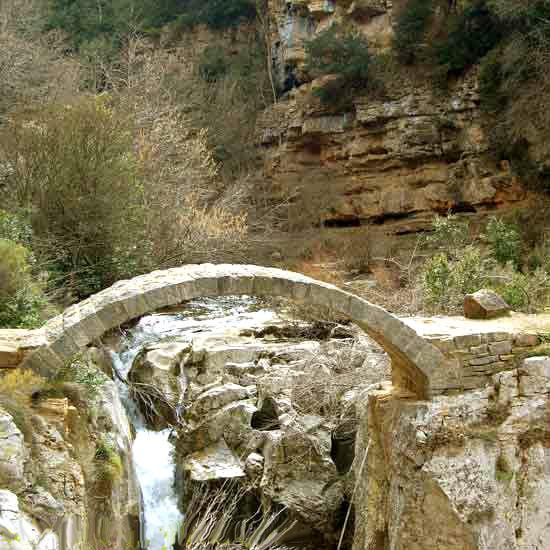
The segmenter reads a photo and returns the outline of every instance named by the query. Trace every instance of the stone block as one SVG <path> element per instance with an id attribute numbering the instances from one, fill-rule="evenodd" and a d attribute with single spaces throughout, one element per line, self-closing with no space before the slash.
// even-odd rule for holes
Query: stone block
<path id="1" fill-rule="evenodd" d="M 527 347 L 533 347 L 538 345 L 540 340 L 538 335 L 534 334 L 519 333 L 514 336 L 514 346 Z"/>
<path id="2" fill-rule="evenodd" d="M 454 341 L 457 348 L 462 349 L 469 349 L 472 347 L 481 345 L 481 334 L 470 334 L 468 335 L 463 335 L 454 337 Z"/>
<path id="3" fill-rule="evenodd" d="M 464 302 L 464 316 L 473 319 L 487 319 L 499 317 L 507 314 L 510 310 L 510 306 L 497 294 L 493 290 L 482 289 L 472 294 L 466 295 Z"/>
<path id="4" fill-rule="evenodd" d="M 487 344 L 483 344 L 479 346 L 474 346 L 470 348 L 470 352 L 475 355 L 489 354 L 488 353 L 488 348 Z"/>
<path id="5" fill-rule="evenodd" d="M 488 356 L 484 357 L 478 357 L 473 359 L 468 362 L 472 366 L 479 366 L 488 365 L 488 364 L 497 362 L 500 358 L 497 356 Z"/>
<path id="6" fill-rule="evenodd" d="M 490 343 L 488 347 L 491 354 L 496 355 L 503 355 L 510 354 L 512 350 L 512 343 L 509 341 L 503 341 L 499 342 Z"/>
<path id="7" fill-rule="evenodd" d="M 12 368 L 17 366 L 23 359 L 23 355 L 18 348 L 6 345 L 0 345 L 0 368 Z"/>

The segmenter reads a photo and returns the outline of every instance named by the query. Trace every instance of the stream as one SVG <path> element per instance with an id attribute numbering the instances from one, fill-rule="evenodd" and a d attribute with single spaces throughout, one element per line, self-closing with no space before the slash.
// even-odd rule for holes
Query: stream
<path id="1" fill-rule="evenodd" d="M 259 328 L 263 325 L 277 322 L 280 318 L 274 312 L 264 308 L 257 299 L 245 297 L 222 298 L 194 300 L 186 304 L 184 309 L 176 312 L 152 314 L 144 317 L 124 335 L 120 351 L 111 352 L 114 366 L 121 378 L 125 380 L 137 355 L 146 345 L 169 339 L 180 341 L 192 341 L 194 337 L 236 335 L 243 329 Z M 178 507 L 178 496 L 175 489 L 174 445 L 171 440 L 171 430 L 153 431 L 147 428 L 141 413 L 129 394 L 127 385 L 119 380 L 118 384 L 123 402 L 136 433 L 132 449 L 132 459 L 142 495 L 141 526 L 141 546 L 146 550 L 168 550 L 174 546 L 183 517 Z"/>

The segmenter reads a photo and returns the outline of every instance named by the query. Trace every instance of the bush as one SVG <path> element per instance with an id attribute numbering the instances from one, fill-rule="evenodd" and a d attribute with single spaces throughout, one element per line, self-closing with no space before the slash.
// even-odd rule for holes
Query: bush
<path id="1" fill-rule="evenodd" d="M 505 28 L 501 21 L 492 13 L 483 0 L 479 0 L 466 8 L 452 21 L 449 31 L 445 37 L 435 45 L 435 59 L 447 76 L 454 76 L 459 75 L 477 62 L 498 44 L 504 35 Z"/>
<path id="2" fill-rule="evenodd" d="M 32 400 L 33 394 L 47 388 L 47 381 L 41 377 L 35 374 L 32 370 L 15 369 L 5 374 L 0 376 L 0 407 L 7 411 L 12 417 L 15 423 L 24 435 L 27 442 L 30 442 L 32 435 L 32 426 L 30 421 L 32 414 Z"/>
<path id="3" fill-rule="evenodd" d="M 398 58 L 402 63 L 411 64 L 417 60 L 419 52 L 426 30 L 428 24 L 433 12 L 432 0 L 410 0 L 398 15 L 394 27 L 394 34 L 393 47 L 397 54 Z"/>
<path id="4" fill-rule="evenodd" d="M 0 327 L 15 328 L 35 328 L 41 325 L 47 316 L 52 313 L 52 309 L 47 300 L 39 283 L 33 281 L 31 274 L 31 266 L 29 262 L 30 254 L 28 249 L 10 240 L 0 239 Z"/>
<path id="5" fill-rule="evenodd" d="M 499 49 L 495 49 L 486 56 L 481 64 L 479 80 L 479 87 L 481 107 L 485 112 L 493 113 L 497 113 L 506 107 L 507 100 L 507 96 L 502 87 L 504 78 L 501 57 L 502 53 Z"/>
<path id="6" fill-rule="evenodd" d="M 473 246 L 467 246 L 457 260 L 450 260 L 446 254 L 439 254 L 428 260 L 424 266 L 422 275 L 424 296 L 428 305 L 447 311 L 459 308 L 465 295 L 476 291 L 487 285 L 488 277 L 484 267 L 480 251 Z"/>
<path id="7" fill-rule="evenodd" d="M 140 220 L 143 216 L 142 186 L 137 176 L 137 162 L 135 158 L 131 120 L 111 110 L 105 97 L 95 98 L 84 98 L 71 105 L 49 105 L 32 113 L 18 116 L 4 130 L 1 141 L 0 154 L 13 169 L 6 181 L 8 193 L 18 205 L 31 211 L 33 230 L 39 255 L 43 255 L 55 269 L 63 275 L 78 297 L 84 297 L 112 283 L 122 274 L 129 275 L 134 271 L 132 255 L 143 241 L 140 231 Z"/>
<path id="8" fill-rule="evenodd" d="M 0 239 L 6 239 L 25 246 L 30 246 L 32 242 L 32 227 L 27 217 L 19 216 L 0 209 Z"/>
<path id="9" fill-rule="evenodd" d="M 512 224 L 507 224 L 502 220 L 492 216 L 487 226 L 487 239 L 491 248 L 492 255 L 499 264 L 504 265 L 511 262 L 515 268 L 519 267 L 521 257 L 522 243 L 518 228 Z"/>
<path id="10" fill-rule="evenodd" d="M 205 82 L 212 83 L 217 81 L 224 77 L 229 72 L 229 63 L 224 51 L 220 46 L 208 46 L 202 54 L 198 64 L 198 71 L 200 76 Z"/>
<path id="11" fill-rule="evenodd" d="M 201 24 L 206 25 L 213 29 L 220 30 L 230 28 L 238 25 L 244 21 L 253 19 L 256 15 L 256 7 L 254 2 L 250 0 L 191 0 L 183 10 L 179 9 L 181 14 L 178 18 L 178 24 L 182 27 L 191 27 Z"/>
<path id="12" fill-rule="evenodd" d="M 108 486 L 119 480 L 123 472 L 123 467 L 121 458 L 117 450 L 115 442 L 109 441 L 105 436 L 96 443 L 95 458 L 94 456 L 95 466 L 95 473 L 96 481 Z"/>
<path id="13" fill-rule="evenodd" d="M 365 37 L 356 32 L 342 30 L 337 25 L 333 25 L 306 44 L 306 56 L 305 69 L 314 77 L 326 75 L 335 75 L 336 79 L 315 92 L 324 103 L 336 103 L 341 102 L 343 97 L 349 97 L 355 89 L 366 87 L 369 82 L 369 69 L 371 58 L 367 41 Z"/>
<path id="14" fill-rule="evenodd" d="M 79 357 L 74 359 L 62 369 L 56 376 L 55 383 L 58 386 L 66 382 L 72 382 L 80 385 L 85 392 L 89 400 L 93 400 L 98 394 L 100 387 L 109 380 L 106 374 L 90 361 L 83 358 Z"/>

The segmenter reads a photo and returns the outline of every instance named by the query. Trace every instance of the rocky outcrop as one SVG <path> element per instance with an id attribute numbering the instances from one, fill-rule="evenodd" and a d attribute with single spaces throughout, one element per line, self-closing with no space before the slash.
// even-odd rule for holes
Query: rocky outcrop
<path id="1" fill-rule="evenodd" d="M 10 491 L 0 489 L 0 547 L 4 550 L 56 550 L 60 549 L 58 536 L 54 532 L 47 530 L 42 532 L 28 515 L 23 512 L 20 508 L 17 495 Z"/>
<path id="2" fill-rule="evenodd" d="M 252 491 L 265 513 L 283 506 L 286 515 L 298 525 L 297 530 L 302 536 L 332 544 L 336 539 L 346 501 L 347 487 L 342 477 L 349 473 L 350 459 L 344 468 L 336 450 L 336 435 L 343 427 L 347 427 L 347 438 L 354 441 L 354 409 L 350 404 L 358 393 L 352 396 L 343 389 L 363 386 L 386 377 L 388 364 L 383 353 L 355 331 L 355 338 L 339 340 L 292 342 L 275 342 L 244 336 L 232 339 L 199 338 L 191 356 L 202 356 L 202 364 L 195 362 L 190 369 L 183 367 L 188 382 L 182 426 L 178 432 L 177 449 L 184 510 L 199 485 L 210 484 L 213 488 L 228 480 Z"/>
<path id="3" fill-rule="evenodd" d="M 170 425 L 175 425 L 177 421 L 179 402 L 185 391 L 185 377 L 180 376 L 182 363 L 190 359 L 189 355 L 191 348 L 187 343 L 167 342 L 162 342 L 144 348 L 135 360 L 129 373 L 128 378 L 132 385 L 132 390 L 143 416 L 151 427 L 155 429 L 163 429 Z"/>
<path id="4" fill-rule="evenodd" d="M 130 456 L 132 433 L 115 384 L 105 376 L 101 376 L 98 369 L 90 385 L 65 382 L 57 390 L 68 397 L 50 397 L 38 395 L 32 404 L 24 405 L 16 400 L 10 401 L 10 413 L 0 408 L 0 548 L 8 550 L 82 550 L 108 548 L 114 550 L 126 550 L 139 537 L 139 489 L 135 481 Z M 107 486 L 98 479 L 97 443 L 108 439 L 113 442 L 113 450 L 120 456 L 121 469 Z M 77 367 L 82 369 L 83 361 L 89 361 L 87 369 L 98 368 L 88 359 L 81 359 Z M 97 355 L 91 349 L 89 356 Z"/>
<path id="5" fill-rule="evenodd" d="M 437 548 L 478 550 L 499 548 L 526 549 L 542 548 L 549 535 L 547 487 L 549 483 L 548 421 L 550 358 L 534 357 L 524 360 L 517 368 L 493 375 L 492 384 L 484 389 L 436 398 L 429 402 L 408 401 L 394 397 L 391 387 L 371 392 L 367 401 L 363 401 L 355 467 L 358 482 L 355 550 L 389 547 L 419 549 Z"/>
<path id="6" fill-rule="evenodd" d="M 310 83 L 310 78 L 302 70 L 305 53 L 305 43 L 334 22 L 341 22 L 365 34 L 375 55 L 386 55 L 391 44 L 393 19 L 403 2 L 331 0 L 327 2 L 272 0 L 270 6 L 273 24 L 274 64 L 280 87 L 287 90 L 286 94 L 259 118 L 257 140 L 264 153 L 264 173 L 275 195 L 291 196 L 296 205 L 296 224 L 298 228 L 319 222 L 332 229 L 369 225 L 374 234 L 406 234 L 426 229 L 435 213 L 443 214 L 451 210 L 481 217 L 491 211 L 524 205 L 528 195 L 521 183 L 511 172 L 507 163 L 498 163 L 493 158 L 480 109 L 476 70 L 444 92 L 440 91 L 426 78 L 399 66 L 387 56 L 379 64 L 385 68 L 376 77 L 384 83 L 382 92 L 356 95 L 347 109 L 340 111 L 322 104 L 312 94 L 312 87 L 322 85 L 321 81 Z M 377 253 L 387 252 L 388 241 L 380 245 L 380 238 L 373 238 L 373 246 L 382 248 Z"/>

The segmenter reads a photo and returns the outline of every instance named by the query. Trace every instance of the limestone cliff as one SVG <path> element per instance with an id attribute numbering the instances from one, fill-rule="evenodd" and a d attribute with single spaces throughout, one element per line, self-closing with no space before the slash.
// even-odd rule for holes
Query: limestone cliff
<path id="1" fill-rule="evenodd" d="M 511 173 L 508 163 L 495 161 L 490 148 L 479 103 L 476 68 L 444 92 L 436 92 L 433 84 L 420 69 L 407 69 L 392 61 L 388 55 L 393 32 L 392 21 L 405 2 L 382 0 L 270 0 L 274 73 L 280 88 L 285 91 L 280 100 L 261 116 L 258 125 L 257 140 L 264 153 L 264 174 L 275 192 L 295 197 L 302 215 L 313 203 L 319 220 L 327 227 L 383 225 L 383 231 L 391 235 L 414 232 L 425 228 L 435 213 L 445 213 L 450 210 L 482 216 L 489 212 L 523 205 L 528 196 L 518 179 Z M 304 44 L 335 21 L 362 31 L 379 58 L 385 76 L 383 93 L 356 95 L 346 112 L 333 112 L 311 95 L 312 86 L 317 86 L 302 69 L 305 56 Z"/>

